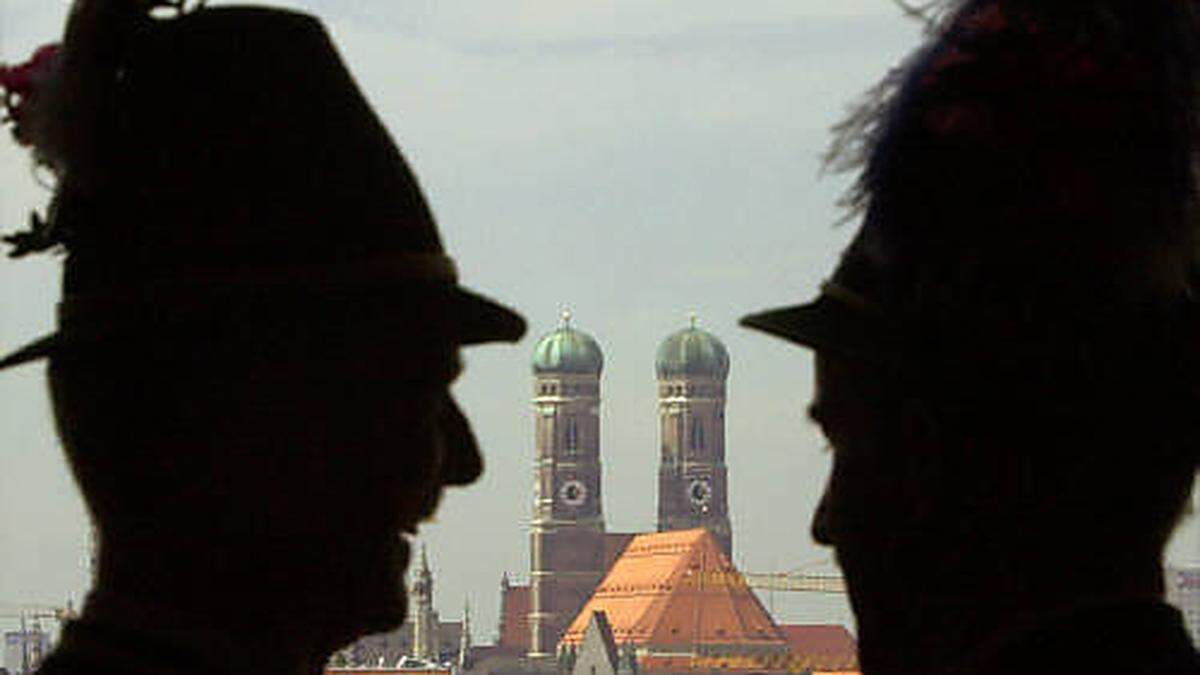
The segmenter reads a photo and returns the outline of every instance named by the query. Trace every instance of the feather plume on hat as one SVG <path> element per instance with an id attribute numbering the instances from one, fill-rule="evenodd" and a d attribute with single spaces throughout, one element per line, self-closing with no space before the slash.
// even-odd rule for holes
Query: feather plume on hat
<path id="1" fill-rule="evenodd" d="M 304 329 L 288 330 L 297 348 L 330 351 L 386 341 L 396 332 L 381 326 L 382 317 L 421 316 L 420 338 L 461 345 L 518 340 L 526 326 L 519 314 L 459 284 L 457 265 L 444 249 L 433 213 L 401 151 L 358 86 L 322 21 L 306 13 L 255 6 L 204 7 L 178 0 L 76 0 L 68 19 L 55 87 L 40 93 L 36 156 L 55 173 L 57 183 L 47 219 L 35 218 L 32 230 L 7 237 L 15 255 L 65 249 L 57 331 L 0 358 L 0 369 L 83 349 L 119 350 L 136 342 L 124 357 L 170 350 L 199 337 L 243 357 L 256 351 L 263 332 L 303 323 Z M 321 334 L 332 338 L 319 349 L 304 342 Z M 331 229 L 351 226 L 356 236 L 330 236 Z"/>
<path id="2" fill-rule="evenodd" d="M 1010 302 L 1054 302 L 1084 306 L 1169 303 L 1194 294 L 1197 244 L 1196 156 L 1198 51 L 1196 11 L 1192 2 L 1105 0 L 1048 3 L 1038 0 L 958 0 L 921 5 L 930 39 L 872 89 L 837 128 L 825 164 L 832 171 L 858 171 L 858 179 L 844 200 L 848 218 L 862 218 L 862 229 L 845 256 L 840 272 L 872 286 L 856 289 L 886 305 L 900 305 L 919 314 L 975 306 L 1009 295 Z M 872 268 L 865 276 L 846 268 Z"/>
<path id="3" fill-rule="evenodd" d="M 748 315 L 741 324 L 817 349 L 871 361 L 929 377 L 934 373 L 975 382 L 1003 376 L 1019 381 L 1040 369 L 1048 380 L 1063 381 L 1106 365 L 1136 364 L 1127 354 L 1157 352 L 1166 364 L 1192 357 L 1200 314 L 1197 309 L 1197 182 L 1200 57 L 1200 25 L 1194 0 L 903 0 L 905 8 L 926 23 L 927 39 L 862 98 L 835 129 L 825 169 L 858 174 L 842 203 L 846 221 L 859 220 L 859 230 L 816 300 Z"/>

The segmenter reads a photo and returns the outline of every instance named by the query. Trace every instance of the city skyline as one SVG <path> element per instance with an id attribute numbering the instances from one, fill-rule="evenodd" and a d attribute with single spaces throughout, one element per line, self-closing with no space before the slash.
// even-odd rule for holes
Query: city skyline
<path id="1" fill-rule="evenodd" d="M 564 305 L 606 351 L 602 406 L 605 512 L 614 531 L 653 531 L 658 432 L 653 361 L 657 344 L 697 312 L 699 325 L 723 339 L 731 354 L 728 413 L 730 516 L 736 536 L 735 562 L 744 570 L 779 571 L 832 556 L 809 540 L 807 523 L 829 470 L 822 437 L 802 416 L 811 393 L 811 354 L 736 326 L 741 314 L 811 297 L 854 229 L 834 226 L 845 177 L 822 177 L 820 162 L 831 127 L 855 98 L 918 43 L 920 29 L 887 0 L 759 0 L 733 5 L 711 0 L 626 0 L 581 8 L 546 0 L 475 3 L 439 0 L 409 2 L 309 0 L 289 4 L 324 18 L 351 68 L 417 173 L 466 284 L 518 307 L 532 326 L 521 344 L 464 349 L 466 371 L 454 390 L 481 441 L 487 469 L 479 485 L 449 492 L 434 524 L 421 527 L 439 583 L 439 604 L 451 617 L 470 595 L 478 639 L 488 640 L 496 619 L 500 574 L 527 571 L 534 432 L 529 397 L 531 349 L 541 335 L 555 328 Z M 88 532 L 85 514 L 55 440 L 40 364 L 0 374 L 0 604 L 80 602 L 87 583 Z M 51 328 L 57 296 L 56 259 L 0 261 L 0 350 L 11 348 Z M 59 34 L 68 3 L 13 0 L 0 9 L 0 62 L 17 62 Z M 7 138 L 0 140 L 0 231 L 16 230 L 50 195 L 37 184 L 27 155 Z M 1170 553 L 1176 563 L 1199 562 L 1194 520 Z M 763 602 L 804 619 L 796 597 L 764 597 Z M 810 610 L 843 621 L 850 621 L 843 603 Z"/>

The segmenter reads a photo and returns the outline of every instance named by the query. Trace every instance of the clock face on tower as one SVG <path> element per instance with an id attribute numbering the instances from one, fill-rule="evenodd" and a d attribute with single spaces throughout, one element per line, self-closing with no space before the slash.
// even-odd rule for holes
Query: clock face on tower
<path id="1" fill-rule="evenodd" d="M 712 496 L 712 490 L 708 480 L 702 478 L 692 480 L 688 487 L 688 496 L 692 504 L 698 507 L 703 507 L 708 505 Z"/>
<path id="2" fill-rule="evenodd" d="M 587 500 L 587 488 L 581 481 L 573 479 L 565 482 L 560 488 L 559 492 L 559 496 L 562 502 L 569 506 L 580 506 Z"/>

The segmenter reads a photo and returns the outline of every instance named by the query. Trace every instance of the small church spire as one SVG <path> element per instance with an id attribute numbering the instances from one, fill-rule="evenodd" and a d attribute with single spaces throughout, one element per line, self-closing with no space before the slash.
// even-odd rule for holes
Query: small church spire
<path id="1" fill-rule="evenodd" d="M 421 550 L 420 568 L 416 572 L 416 577 L 411 586 L 410 593 L 413 600 L 412 635 L 412 644 L 411 655 L 416 658 L 429 661 L 436 661 L 440 650 L 438 642 L 438 620 L 433 605 L 433 577 L 429 568 L 427 550 L 423 542 Z"/>
<path id="2" fill-rule="evenodd" d="M 561 313 L 561 328 L 566 329 L 570 329 L 571 325 L 572 313 L 569 307 L 564 307 Z"/>
<path id="3" fill-rule="evenodd" d="M 689 313 L 689 321 L 690 329 L 696 330 L 697 326 L 698 315 L 694 310 Z"/>
<path id="4" fill-rule="evenodd" d="M 460 638 L 458 658 L 458 666 L 460 670 L 467 670 L 472 666 L 470 653 L 472 648 L 469 598 L 464 600 L 464 610 Z"/>

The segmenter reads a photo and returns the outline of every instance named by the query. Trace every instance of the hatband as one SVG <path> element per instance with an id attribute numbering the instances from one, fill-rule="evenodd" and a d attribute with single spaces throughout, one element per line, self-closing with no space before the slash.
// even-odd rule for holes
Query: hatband
<path id="1" fill-rule="evenodd" d="M 189 277 L 185 280 L 154 280 L 140 286 L 134 292 L 66 294 L 58 305 L 58 333 L 66 339 L 107 334 L 117 327 L 143 324 L 149 319 L 170 322 L 193 314 L 197 310 L 229 298 L 284 291 L 291 293 L 345 292 L 360 289 L 386 288 L 398 282 L 425 282 L 453 287 L 457 280 L 456 266 L 450 257 L 437 253 L 400 253 L 372 260 L 329 265 L 292 266 L 208 276 Z"/>

